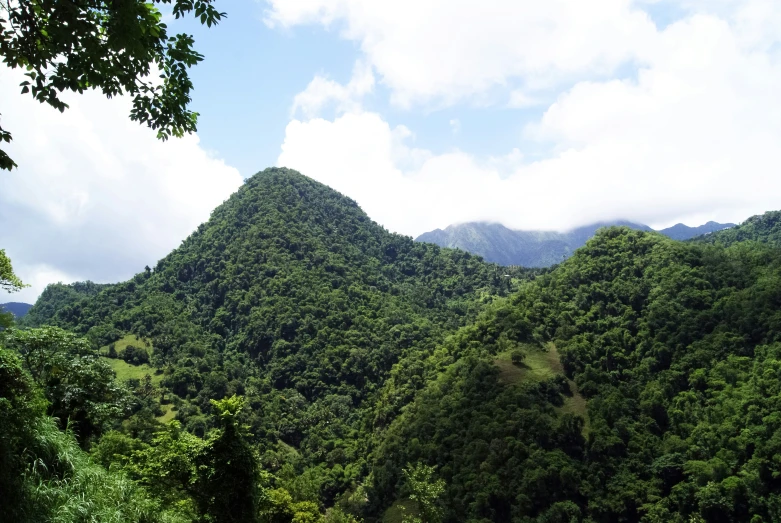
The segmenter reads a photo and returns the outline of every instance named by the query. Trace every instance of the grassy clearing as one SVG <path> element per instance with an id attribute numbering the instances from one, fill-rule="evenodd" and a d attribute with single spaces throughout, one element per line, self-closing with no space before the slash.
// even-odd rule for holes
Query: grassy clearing
<path id="1" fill-rule="evenodd" d="M 514 385 L 528 379 L 539 381 L 554 377 L 559 374 L 564 374 L 557 349 L 553 343 L 548 343 L 544 349 L 529 345 L 522 346 L 527 355 L 523 363 L 519 365 L 512 364 L 510 351 L 496 355 L 495 363 L 499 370 L 499 378 L 503 383 Z M 568 413 L 580 416 L 584 419 L 584 436 L 588 434 L 589 422 L 586 399 L 580 394 L 574 381 L 568 380 L 572 396 L 564 396 L 564 405 L 556 409 L 561 413 Z"/>
<path id="2" fill-rule="evenodd" d="M 417 507 L 414 501 L 407 499 L 402 500 L 397 500 L 392 506 L 387 509 L 382 518 L 382 523 L 401 523 L 405 515 L 414 516 L 419 516 Z"/>
<path id="3" fill-rule="evenodd" d="M 551 378 L 558 374 L 563 373 L 558 353 L 553 345 L 546 351 L 529 344 L 522 346 L 527 355 L 522 365 L 516 365 L 511 362 L 511 353 L 507 352 L 496 355 L 495 364 L 500 368 L 500 380 L 508 384 L 516 384 L 526 379 L 543 380 Z"/>
<path id="4" fill-rule="evenodd" d="M 570 380 L 569 381 L 570 388 L 573 394 L 569 397 L 565 396 L 564 405 L 556 410 L 562 413 L 567 413 L 580 416 L 584 419 L 583 435 L 587 437 L 590 429 L 589 422 L 589 418 L 587 408 L 587 400 L 578 392 L 578 388 L 574 381 Z"/>
<path id="5" fill-rule="evenodd" d="M 121 354 L 125 350 L 128 345 L 133 345 L 133 346 L 146 349 L 151 357 L 151 347 L 147 342 L 133 334 L 128 334 L 114 343 L 117 354 Z M 109 348 L 108 346 L 104 346 L 99 349 L 99 353 L 104 356 L 108 355 Z"/>
<path id="6" fill-rule="evenodd" d="M 123 382 L 129 379 L 135 379 L 142 380 L 148 373 L 152 378 L 152 382 L 155 386 L 159 386 L 162 379 L 162 374 L 156 375 L 154 368 L 146 364 L 136 366 L 129 364 L 122 360 L 104 357 L 101 358 L 110 365 L 115 372 L 117 381 Z"/>
<path id="7" fill-rule="evenodd" d="M 167 423 L 171 421 L 175 418 L 176 414 L 176 410 L 173 410 L 173 405 L 167 404 L 169 405 L 162 405 L 163 412 L 165 413 L 161 416 L 156 417 L 156 420 L 162 423 Z"/>

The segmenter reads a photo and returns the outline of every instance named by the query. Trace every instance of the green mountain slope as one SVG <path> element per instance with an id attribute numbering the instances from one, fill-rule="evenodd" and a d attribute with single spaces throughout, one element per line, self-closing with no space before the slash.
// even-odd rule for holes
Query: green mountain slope
<path id="1" fill-rule="evenodd" d="M 695 241 L 700 242 L 724 245 L 728 246 L 738 242 L 747 241 L 756 241 L 776 247 L 781 247 L 781 211 L 770 211 L 760 215 L 753 216 L 735 227 L 725 230 L 721 230 L 696 238 Z"/>
<path id="2" fill-rule="evenodd" d="M 160 374 L 135 390 L 150 402 L 157 384 L 186 430 L 202 437 L 214 424 L 211 400 L 235 394 L 244 396 L 250 409 L 242 418 L 272 487 L 268 499 L 284 495 L 318 513 L 334 505 L 369 522 L 419 515 L 444 522 L 769 522 L 781 520 L 781 312 L 781 251 L 754 241 L 728 246 L 674 241 L 660 234 L 617 227 L 579 232 L 586 244 L 553 270 L 532 272 L 497 267 L 469 254 L 391 234 L 372 222 L 351 200 L 295 172 L 272 168 L 253 177 L 173 253 L 131 280 L 63 304 L 48 321 L 84 334 L 108 356 L 119 348 L 135 357 L 148 355 Z M 156 419 L 141 409 L 121 423 L 122 436 L 97 446 L 110 464 L 132 463 L 132 454 L 109 454 L 113 440 L 155 447 Z M 286 512 L 273 521 L 292 521 L 296 515 Z"/>
<path id="3" fill-rule="evenodd" d="M 672 241 L 661 236 L 622 228 L 604 230 L 550 274 L 542 276 L 505 301 L 496 303 L 474 323 L 447 340 L 441 360 L 430 362 L 431 376 L 425 389 L 384 434 L 374 454 L 374 496 L 380 506 L 403 494 L 398 487 L 404 463 L 420 461 L 436 466 L 446 485 L 445 521 L 777 521 L 781 515 L 781 484 L 775 474 L 781 450 L 781 327 L 781 254 L 760 244 L 738 244 L 728 248 Z M 500 355 L 522 348 L 530 361 L 509 373 Z M 554 349 L 561 355 L 561 368 L 551 364 L 543 373 L 539 366 Z M 567 413 L 582 413 L 582 404 L 572 399 L 580 393 L 587 399 L 586 418 L 579 421 Z"/>
<path id="4" fill-rule="evenodd" d="M 51 321 L 56 312 L 66 307 L 71 306 L 84 299 L 94 296 L 110 286 L 106 284 L 97 284 L 90 281 L 67 284 L 58 283 L 48 285 L 36 302 L 19 321 L 19 325 L 27 327 L 35 327 L 46 324 Z"/>
<path id="5" fill-rule="evenodd" d="M 151 363 L 163 372 L 162 385 L 176 396 L 177 418 L 191 431 L 203 434 L 211 400 L 235 393 L 247 395 L 254 410 L 248 424 L 272 462 L 279 463 L 274 453 L 291 445 L 301 466 L 323 464 L 322 474 L 332 483 L 323 489 L 328 500 L 364 472 L 359 465 L 358 446 L 364 435 L 357 433 L 371 402 L 397 362 L 409 354 L 430 354 L 446 334 L 468 323 L 495 296 L 507 294 L 516 279 L 507 277 L 507 271 L 462 251 L 448 250 L 390 233 L 369 219 L 353 201 L 293 171 L 271 168 L 251 178 L 177 249 L 158 263 L 154 269 L 75 301 L 53 299 L 63 287 L 50 288 L 31 311 L 31 317 L 50 315 L 49 323 L 87 335 L 95 345 L 105 347 L 131 333 L 151 347 Z M 399 398 L 386 411 L 393 415 L 407 399 Z"/>

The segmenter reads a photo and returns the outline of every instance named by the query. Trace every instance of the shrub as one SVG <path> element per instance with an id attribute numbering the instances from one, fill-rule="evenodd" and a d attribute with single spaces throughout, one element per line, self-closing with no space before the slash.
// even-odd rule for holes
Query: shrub
<path id="1" fill-rule="evenodd" d="M 526 357 L 526 352 L 521 349 L 514 349 L 511 353 L 511 362 L 515 365 L 521 365 L 524 361 Z"/>
<path id="2" fill-rule="evenodd" d="M 136 347 L 132 345 L 128 345 L 122 353 L 122 359 L 128 363 L 134 365 L 139 365 L 149 363 L 149 356 L 147 351 L 143 348 Z"/>

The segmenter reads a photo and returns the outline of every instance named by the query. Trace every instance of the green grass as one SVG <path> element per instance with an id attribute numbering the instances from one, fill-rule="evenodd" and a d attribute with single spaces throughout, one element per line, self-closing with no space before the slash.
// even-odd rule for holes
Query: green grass
<path id="1" fill-rule="evenodd" d="M 152 378 L 152 382 L 155 386 L 159 386 L 162 379 L 162 374 L 156 375 L 154 368 L 146 364 L 136 366 L 129 364 L 122 360 L 104 357 L 100 358 L 110 365 L 115 372 L 117 381 L 123 382 L 129 379 L 135 379 L 142 380 L 148 373 Z"/>
<path id="2" fill-rule="evenodd" d="M 124 382 L 130 379 L 143 380 L 147 374 L 151 376 L 152 382 L 155 387 L 159 387 L 163 378 L 162 374 L 156 374 L 156 369 L 148 364 L 144 364 L 136 366 L 117 358 L 108 358 L 107 356 L 109 349 L 107 345 L 98 349 L 101 355 L 101 359 L 109 364 L 115 372 L 117 381 Z M 128 345 L 143 348 L 151 355 L 151 346 L 143 340 L 132 334 L 128 334 L 114 343 L 117 355 L 121 355 Z M 162 423 L 167 423 L 175 418 L 177 412 L 173 409 L 173 405 L 162 405 L 163 414 L 155 419 Z"/>
<path id="3" fill-rule="evenodd" d="M 153 384 L 158 387 L 162 379 L 162 375 L 156 375 L 154 368 L 147 364 L 143 364 L 138 366 L 131 365 L 120 359 L 110 358 L 106 357 L 109 350 L 108 346 L 104 346 L 99 349 L 102 359 L 108 363 L 116 373 L 116 379 L 121 382 L 131 379 L 135 379 L 142 380 L 146 374 L 151 375 Z M 151 356 L 151 347 L 147 342 L 133 334 L 128 334 L 114 343 L 117 354 L 121 355 L 128 345 L 146 349 Z"/>
<path id="4" fill-rule="evenodd" d="M 590 429 L 589 422 L 589 418 L 587 408 L 587 401 L 578 391 L 577 385 L 571 380 L 569 380 L 570 389 L 573 393 L 571 397 L 564 396 L 564 405 L 556 409 L 562 413 L 567 413 L 580 416 L 584 419 L 583 435 L 587 437 Z"/>
<path id="5" fill-rule="evenodd" d="M 117 354 L 121 354 L 125 349 L 129 345 L 146 349 L 151 357 L 151 347 L 147 342 L 133 334 L 128 334 L 114 343 Z M 100 348 L 99 353 L 105 357 L 108 353 L 109 350 L 108 345 Z"/>
<path id="6" fill-rule="evenodd" d="M 176 410 L 173 410 L 173 405 L 162 405 L 163 412 L 165 413 L 161 416 L 156 417 L 157 421 L 163 423 L 167 423 L 175 418 L 176 414 Z"/>
<path id="7" fill-rule="evenodd" d="M 161 510 L 161 506 L 133 481 L 121 472 L 107 470 L 90 459 L 89 455 L 82 451 L 71 433 L 60 431 L 51 418 L 43 418 L 36 421 L 32 427 L 34 434 L 26 451 L 30 457 L 31 465 L 21 479 L 24 484 L 23 514 L 28 517 L 12 519 L 21 522 L 45 521 L 70 522 L 101 522 L 140 521 L 166 523 L 191 521 L 177 514 Z M 7 507 L 15 510 L 19 507 Z"/>
<path id="8" fill-rule="evenodd" d="M 539 381 L 547 379 L 563 373 L 558 353 L 553 345 L 546 351 L 532 345 L 526 344 L 521 347 L 527 355 L 523 363 L 518 365 L 512 363 L 510 351 L 498 354 L 494 362 L 500 370 L 500 380 L 508 384 L 516 384 L 527 379 L 533 379 Z"/>
<path id="9" fill-rule="evenodd" d="M 402 523 L 404 515 L 415 516 L 419 516 L 416 504 L 413 500 L 405 499 L 403 500 L 398 500 L 390 507 L 386 510 L 382 518 L 382 523 Z"/>
<path id="10" fill-rule="evenodd" d="M 544 349 L 527 344 L 522 346 L 527 355 L 523 363 L 518 365 L 512 363 L 510 351 L 498 354 L 494 362 L 499 369 L 499 379 L 504 383 L 512 385 L 518 384 L 526 380 L 534 380 L 539 381 L 551 378 L 559 374 L 564 374 L 556 346 L 552 343 L 548 343 Z M 574 381 L 568 380 L 572 396 L 564 396 L 564 405 L 557 408 L 557 412 L 574 414 L 582 417 L 585 421 L 583 433 L 585 437 L 589 430 L 589 419 L 587 409 L 587 400 L 580 394 Z"/>

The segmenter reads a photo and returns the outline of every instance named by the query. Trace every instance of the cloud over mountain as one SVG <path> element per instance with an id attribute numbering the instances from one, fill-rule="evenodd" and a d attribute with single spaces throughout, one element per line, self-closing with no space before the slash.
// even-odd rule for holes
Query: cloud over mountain
<path id="1" fill-rule="evenodd" d="M 781 140 L 781 56 L 779 52 L 781 8 L 764 0 L 681 4 L 609 0 L 586 6 L 581 2 L 530 3 L 490 1 L 477 8 L 460 3 L 422 2 L 290 2 L 271 0 L 266 22 L 287 27 L 310 23 L 327 27 L 360 46 L 361 58 L 375 70 L 377 82 L 399 106 L 431 111 L 460 101 L 498 109 L 507 104 L 526 108 L 547 99 L 537 112 L 518 112 L 519 133 L 515 148 L 490 157 L 467 149 L 430 150 L 415 143 L 415 128 L 404 125 L 404 111 L 388 118 L 383 110 L 360 105 L 363 93 L 355 95 L 355 103 L 328 120 L 313 114 L 290 122 L 278 164 L 298 169 L 353 196 L 374 217 L 393 230 L 413 235 L 452 223 L 483 220 L 498 221 L 514 228 L 564 229 L 595 221 L 625 218 L 663 228 L 676 222 L 734 221 L 781 206 L 781 180 L 775 173 L 781 153 L 774 145 Z"/>

